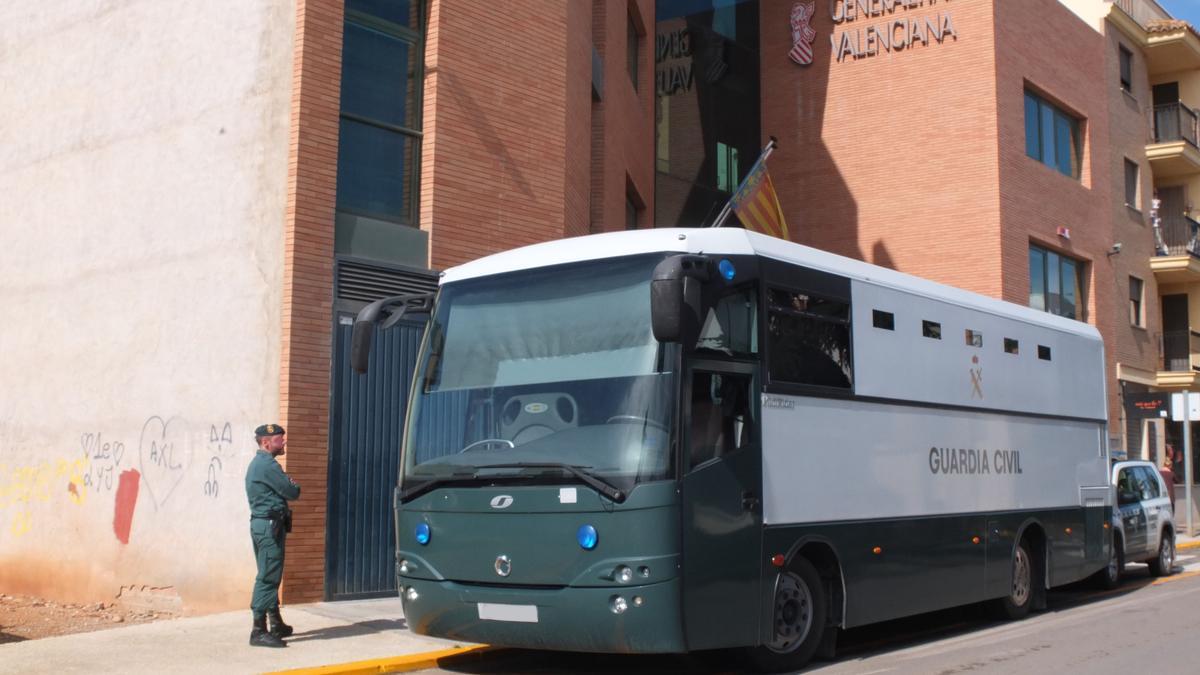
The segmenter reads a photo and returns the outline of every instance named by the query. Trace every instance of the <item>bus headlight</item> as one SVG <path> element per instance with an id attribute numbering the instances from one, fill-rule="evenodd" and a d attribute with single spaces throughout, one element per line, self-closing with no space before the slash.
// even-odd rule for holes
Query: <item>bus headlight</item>
<path id="1" fill-rule="evenodd" d="M 627 566 L 623 565 L 619 565 L 615 569 L 613 574 L 614 580 L 622 584 L 628 584 L 633 578 L 633 570 Z"/>
<path id="2" fill-rule="evenodd" d="M 610 600 L 610 610 L 615 614 L 621 614 L 625 612 L 628 607 L 627 601 L 622 596 L 613 596 Z"/>
<path id="3" fill-rule="evenodd" d="M 417 590 L 413 587 L 409 587 L 406 592 L 405 595 L 406 600 L 411 601 L 416 601 L 419 597 Z"/>

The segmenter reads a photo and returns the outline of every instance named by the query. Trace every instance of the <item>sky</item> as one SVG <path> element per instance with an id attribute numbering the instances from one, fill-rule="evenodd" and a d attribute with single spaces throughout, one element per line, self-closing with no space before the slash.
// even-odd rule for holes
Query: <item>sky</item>
<path id="1" fill-rule="evenodd" d="M 1200 29 L 1200 0 L 1157 0 L 1157 2 L 1175 18 L 1189 21 L 1196 28 Z"/>

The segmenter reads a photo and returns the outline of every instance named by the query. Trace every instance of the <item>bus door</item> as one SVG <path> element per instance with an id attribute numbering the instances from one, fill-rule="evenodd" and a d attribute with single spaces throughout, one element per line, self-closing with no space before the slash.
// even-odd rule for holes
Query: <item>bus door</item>
<path id="1" fill-rule="evenodd" d="M 689 649 L 706 649 L 755 644 L 759 636 L 759 599 L 761 560 L 762 494 L 760 430 L 757 390 L 757 367 L 751 364 L 708 361 L 695 361 L 688 370 L 681 463 L 683 471 L 682 488 L 683 605 L 686 636 Z"/>

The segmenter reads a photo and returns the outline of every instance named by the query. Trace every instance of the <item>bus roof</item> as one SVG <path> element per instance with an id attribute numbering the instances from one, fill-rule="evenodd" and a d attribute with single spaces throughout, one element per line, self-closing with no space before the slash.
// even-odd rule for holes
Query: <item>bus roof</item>
<path id="1" fill-rule="evenodd" d="M 836 274 L 864 282 L 879 284 L 925 297 L 1000 315 L 1057 330 L 1099 340 L 1099 332 L 1089 324 L 993 298 L 850 258 L 738 228 L 662 228 L 656 229 L 615 232 L 561 239 L 522 247 L 484 257 L 446 270 L 439 281 L 443 283 L 554 265 L 649 253 L 703 253 L 717 255 L 757 255 Z"/>

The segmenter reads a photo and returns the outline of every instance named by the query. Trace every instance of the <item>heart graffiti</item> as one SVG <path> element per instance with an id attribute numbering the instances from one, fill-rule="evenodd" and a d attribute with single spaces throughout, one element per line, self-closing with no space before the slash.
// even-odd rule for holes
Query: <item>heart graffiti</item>
<path id="1" fill-rule="evenodd" d="M 192 461 L 193 450 L 185 423 L 173 418 L 166 420 L 156 415 L 148 419 L 142 429 L 139 445 L 139 464 L 141 475 L 156 509 L 165 503 L 178 486 Z"/>

